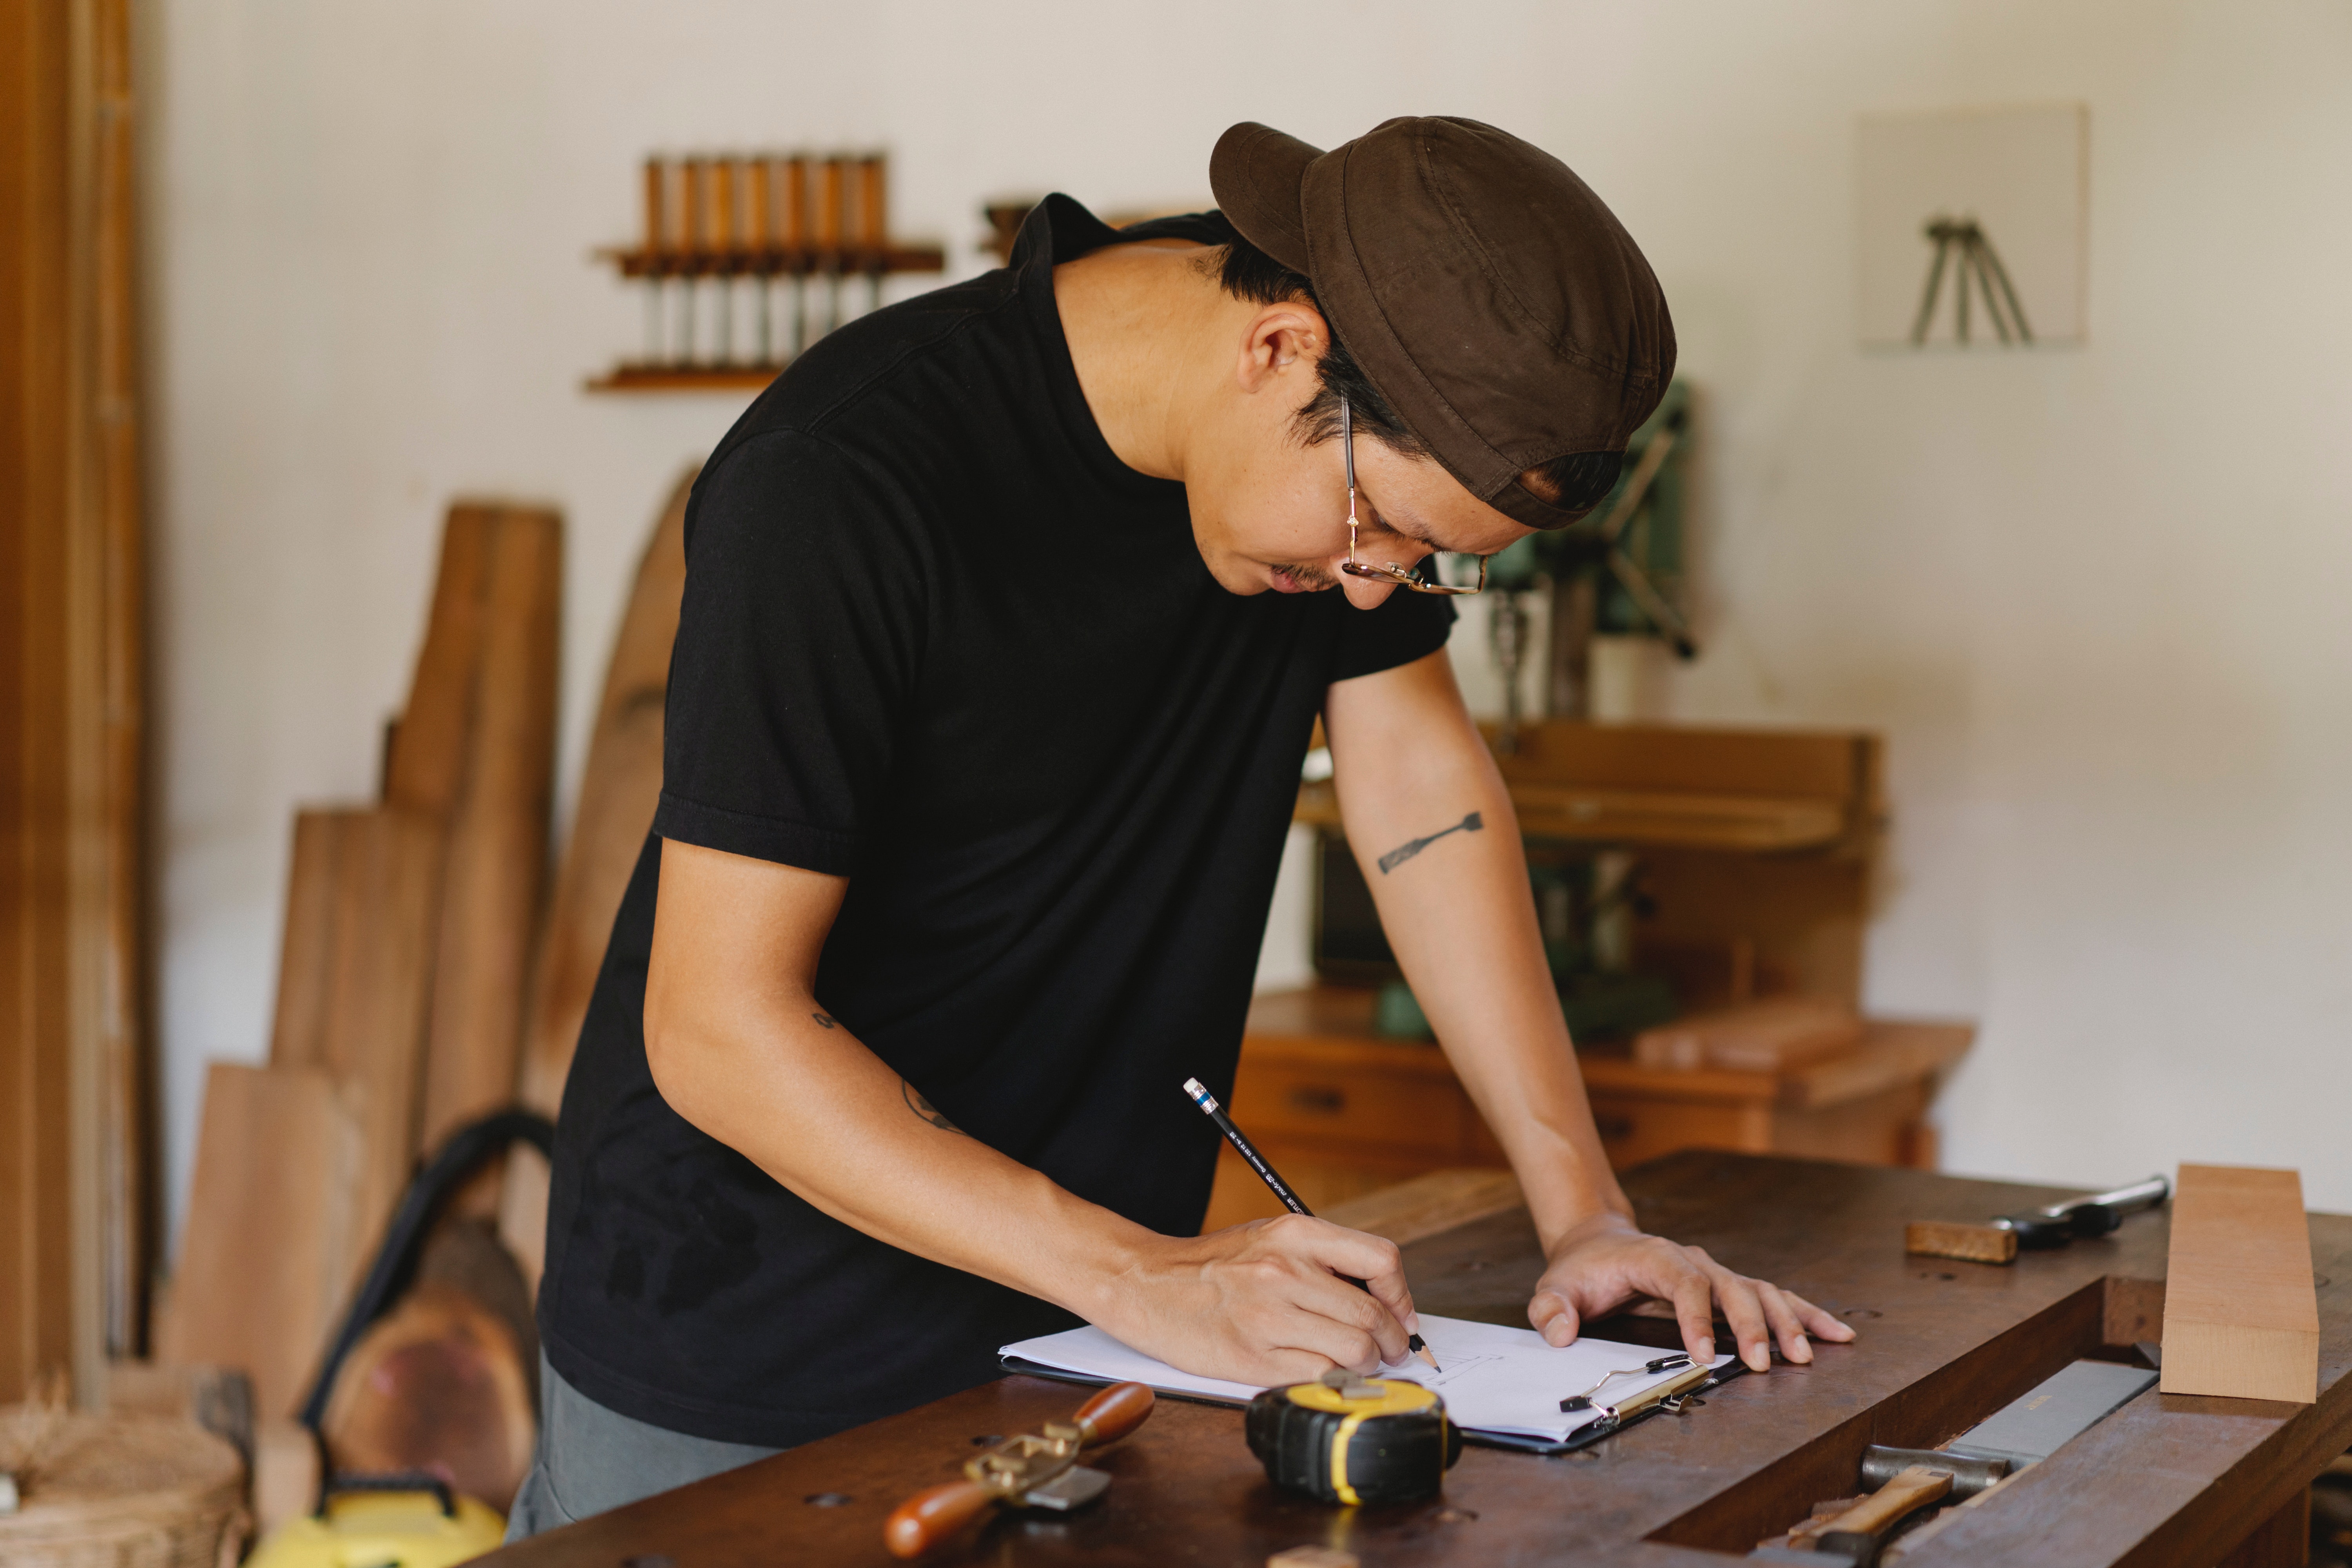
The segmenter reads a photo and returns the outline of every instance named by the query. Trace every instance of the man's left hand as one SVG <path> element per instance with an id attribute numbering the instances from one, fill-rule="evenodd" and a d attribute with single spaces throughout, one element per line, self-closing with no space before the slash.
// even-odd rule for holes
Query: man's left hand
<path id="1" fill-rule="evenodd" d="M 1555 1245 L 1530 1301 L 1528 1318 L 1549 1344 L 1564 1346 L 1575 1341 L 1584 1322 L 1646 1297 L 1671 1303 L 1691 1357 L 1704 1364 L 1715 1356 L 1713 1316 L 1719 1304 L 1739 1356 L 1753 1372 L 1768 1371 L 1774 1340 L 1788 1362 L 1803 1364 L 1813 1359 L 1809 1336 L 1837 1343 L 1853 1340 L 1853 1329 L 1794 1293 L 1726 1268 L 1702 1249 L 1644 1234 L 1622 1215 L 1610 1212 L 1576 1226 Z"/>

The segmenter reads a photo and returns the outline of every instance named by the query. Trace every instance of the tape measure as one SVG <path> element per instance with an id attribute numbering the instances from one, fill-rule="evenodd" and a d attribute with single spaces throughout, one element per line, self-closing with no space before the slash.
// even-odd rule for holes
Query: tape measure
<path id="1" fill-rule="evenodd" d="M 1244 1415 L 1246 1440 L 1276 1485 L 1332 1502 L 1349 1505 L 1412 1500 L 1434 1495 L 1442 1489 L 1444 1473 L 1458 1460 L 1464 1445 L 1438 1394 L 1412 1381 L 1364 1379 L 1336 1368 L 1318 1382 L 1267 1390 L 1254 1398 Z"/>

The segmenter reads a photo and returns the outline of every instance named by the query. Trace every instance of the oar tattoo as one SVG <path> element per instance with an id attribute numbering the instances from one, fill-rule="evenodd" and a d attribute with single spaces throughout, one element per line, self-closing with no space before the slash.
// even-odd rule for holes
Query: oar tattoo
<path id="1" fill-rule="evenodd" d="M 1459 823 L 1432 835 L 1411 840 L 1380 858 L 1377 864 L 1383 876 L 1417 855 L 1435 841 L 1456 832 L 1475 832 L 1483 829 L 1482 815 L 1475 811 L 1470 813 Z"/>

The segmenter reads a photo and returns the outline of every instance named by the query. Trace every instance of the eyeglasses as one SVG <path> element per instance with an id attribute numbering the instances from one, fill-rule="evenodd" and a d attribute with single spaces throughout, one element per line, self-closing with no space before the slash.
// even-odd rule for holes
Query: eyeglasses
<path id="1" fill-rule="evenodd" d="M 1355 559 L 1359 522 L 1356 508 L 1357 489 L 1352 442 L 1352 420 L 1349 401 L 1344 395 L 1340 400 L 1342 436 L 1349 497 L 1349 554 L 1340 570 L 1350 575 L 1387 583 L 1423 594 L 1451 595 L 1470 595 L 1481 593 L 1486 584 L 1487 557 L 1476 556 L 1478 574 L 1475 586 L 1448 584 L 1438 578 L 1437 552 L 1424 557 L 1411 569 L 1392 562 L 1379 565 L 1360 563 Z"/>

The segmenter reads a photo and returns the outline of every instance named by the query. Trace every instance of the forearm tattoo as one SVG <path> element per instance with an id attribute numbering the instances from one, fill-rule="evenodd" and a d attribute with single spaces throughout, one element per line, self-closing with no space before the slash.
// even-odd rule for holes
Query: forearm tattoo
<path id="1" fill-rule="evenodd" d="M 822 1027 L 830 1030 L 837 1027 L 837 1020 L 822 1011 L 812 1012 L 811 1017 Z"/>
<path id="2" fill-rule="evenodd" d="M 902 1097 L 910 1111 L 919 1118 L 940 1129 L 961 1134 L 961 1131 L 925 1097 L 901 1077 Z"/>
<path id="3" fill-rule="evenodd" d="M 1379 870 L 1384 875 L 1416 856 L 1437 840 L 1457 832 L 1477 832 L 1483 829 L 1482 813 L 1472 811 L 1461 822 L 1432 835 L 1410 840 L 1381 857 L 1377 862 Z"/>

